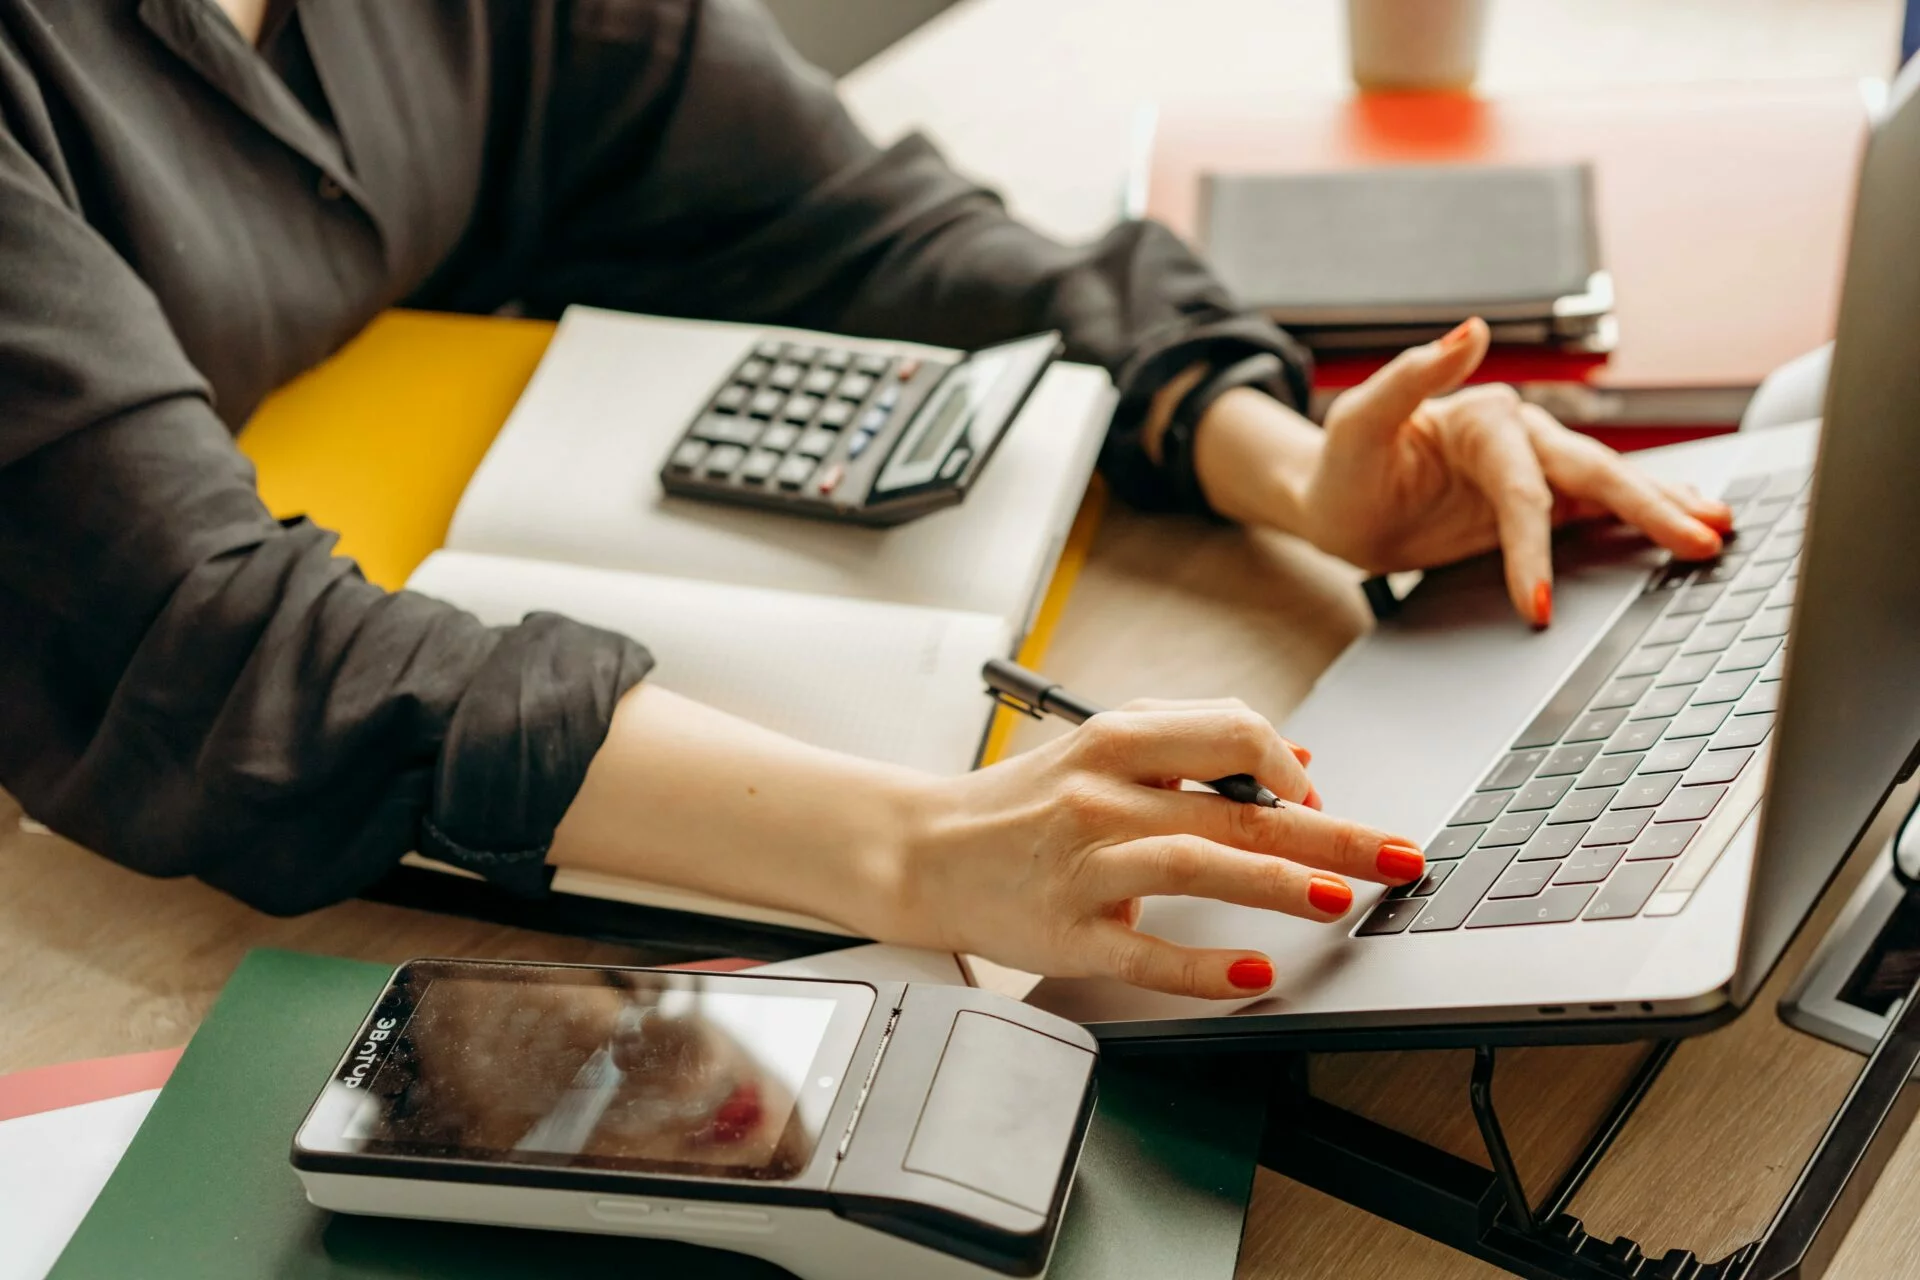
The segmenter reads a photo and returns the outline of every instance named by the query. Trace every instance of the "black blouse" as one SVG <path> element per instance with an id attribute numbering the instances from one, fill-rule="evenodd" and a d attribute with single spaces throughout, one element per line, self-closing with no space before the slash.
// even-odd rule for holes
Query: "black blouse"
<path id="1" fill-rule="evenodd" d="M 1169 491 L 1136 439 L 1143 404 L 1172 372 L 1197 360 L 1276 350 L 1301 382 L 1294 348 L 1266 322 L 1237 314 L 1208 272 L 1163 228 L 1131 222 L 1090 247 L 1064 248 L 1012 222 L 992 195 L 954 175 L 922 138 L 877 150 L 848 119 L 824 76 L 800 62 L 752 0 L 302 0 L 256 51 L 209 0 L 0 0 L 0 782 L 41 822 L 132 867 L 157 875 L 193 874 L 268 911 L 295 912 L 357 893 L 413 847 L 526 889 L 544 885 L 544 852 L 622 696 L 652 665 L 634 641 L 548 614 L 494 629 L 437 600 L 371 586 L 311 522 L 270 518 L 232 437 L 265 395 L 332 352 L 390 305 L 553 315 L 572 301 L 650 313 L 784 324 L 969 347 L 1051 327 L 1067 334 L 1070 358 L 1106 366 L 1123 392 L 1102 465 L 1125 496 L 1165 506 Z"/>

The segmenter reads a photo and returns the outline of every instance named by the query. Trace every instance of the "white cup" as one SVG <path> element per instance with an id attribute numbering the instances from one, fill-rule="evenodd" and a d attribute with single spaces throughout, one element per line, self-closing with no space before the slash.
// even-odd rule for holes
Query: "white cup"
<path id="1" fill-rule="evenodd" d="M 1486 0 L 1347 0 L 1350 63 L 1353 80 L 1364 90 L 1459 90 L 1469 88 L 1476 77 L 1485 24 Z"/>

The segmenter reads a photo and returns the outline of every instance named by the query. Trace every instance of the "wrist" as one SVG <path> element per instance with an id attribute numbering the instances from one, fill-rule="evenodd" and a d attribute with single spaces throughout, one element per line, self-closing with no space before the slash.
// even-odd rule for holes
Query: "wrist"
<path id="1" fill-rule="evenodd" d="M 1209 504 L 1222 516 L 1243 524 L 1270 527 L 1310 539 L 1307 496 L 1320 461 L 1325 438 L 1317 427 L 1267 394 L 1248 386 L 1223 393 L 1198 423 L 1193 442 L 1195 475 Z"/>

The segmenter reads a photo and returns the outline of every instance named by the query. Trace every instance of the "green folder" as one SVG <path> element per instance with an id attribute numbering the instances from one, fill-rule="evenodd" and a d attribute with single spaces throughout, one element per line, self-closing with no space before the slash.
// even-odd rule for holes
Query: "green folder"
<path id="1" fill-rule="evenodd" d="M 779 1280 L 788 1273 L 756 1259 L 673 1242 L 335 1215 L 309 1206 L 287 1158 L 291 1136 L 391 971 L 383 965 L 263 949 L 248 954 L 195 1036 L 124 1157 L 52 1272 L 51 1280 L 491 1280 L 590 1275 Z M 1049 1280 L 1124 1280 L 1177 1275 L 1189 1280 L 1228 1280 L 1234 1273 L 1265 1109 L 1265 1091 L 1257 1070 L 1244 1063 L 1109 1058 L 1100 1066 L 1100 1098 Z"/>

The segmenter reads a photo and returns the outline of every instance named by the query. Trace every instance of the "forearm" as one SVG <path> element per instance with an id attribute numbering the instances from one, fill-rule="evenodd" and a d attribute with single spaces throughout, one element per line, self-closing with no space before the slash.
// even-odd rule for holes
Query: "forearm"
<path id="1" fill-rule="evenodd" d="M 636 878 L 825 919 L 865 935 L 900 940 L 901 875 L 914 799 L 929 779 L 910 770 L 810 746 L 646 683 L 621 699 L 608 734 L 555 836 L 549 860 L 555 866 Z"/>

